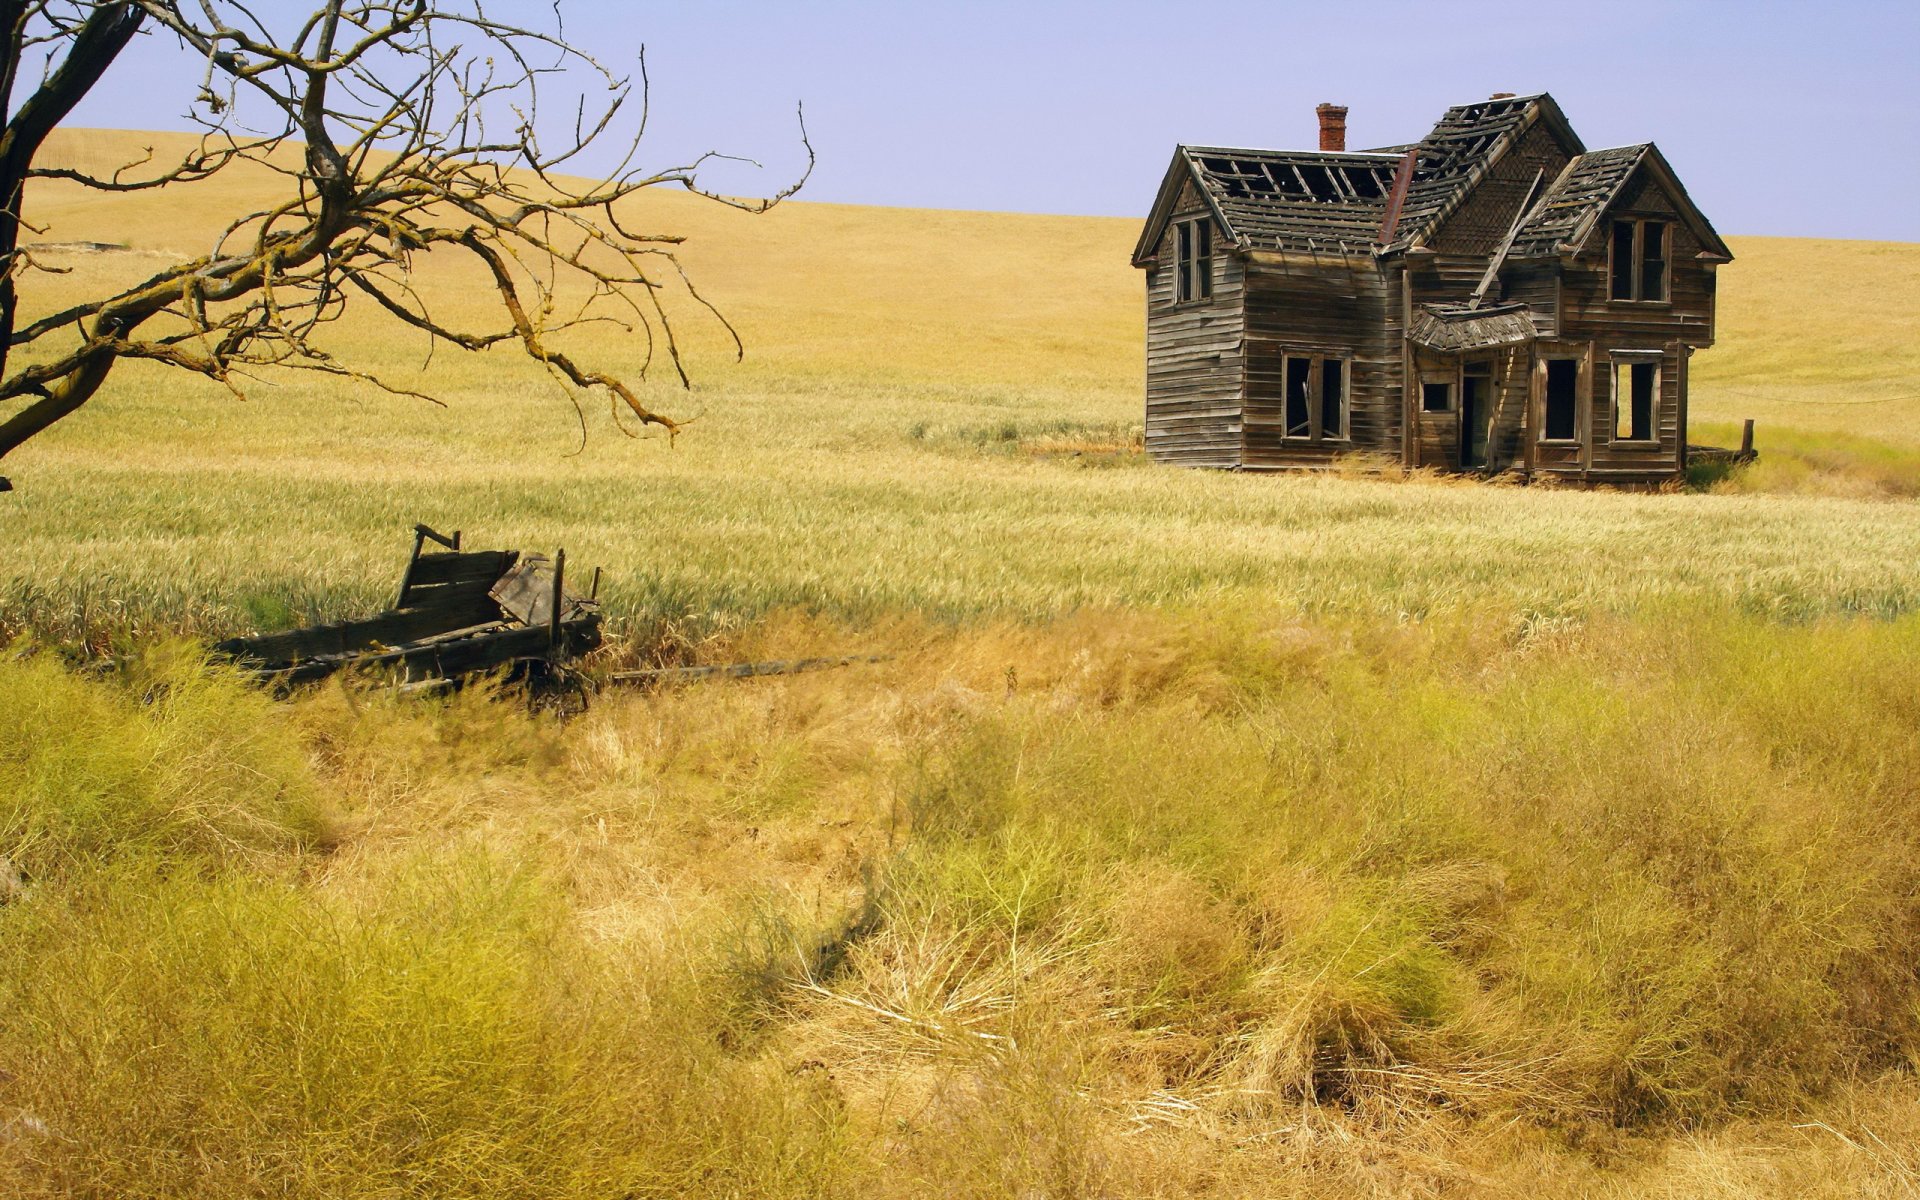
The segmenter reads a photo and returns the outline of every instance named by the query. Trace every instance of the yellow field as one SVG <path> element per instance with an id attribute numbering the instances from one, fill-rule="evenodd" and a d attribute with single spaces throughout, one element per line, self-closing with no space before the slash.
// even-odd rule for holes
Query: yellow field
<path id="1" fill-rule="evenodd" d="M 1132 221 L 790 205 L 759 219 L 662 194 L 635 218 L 690 237 L 685 261 L 749 344 L 744 364 L 683 304 L 697 387 L 649 398 L 698 419 L 676 444 L 623 438 L 595 408 L 585 444 L 557 386 L 515 354 L 437 355 L 363 316 L 340 328 L 342 353 L 448 400 L 446 409 L 306 378 L 259 384 L 243 404 L 199 380 L 126 366 L 86 410 L 0 467 L 0 636 L 27 633 L 0 661 L 0 1191 L 33 1196 L 1657 1196 L 1906 1196 L 1920 1186 L 1920 819 L 1920 611 L 1919 247 L 1740 238 L 1722 280 L 1720 345 L 1694 361 L 1696 441 L 1758 418 L 1763 464 L 1711 493 L 1639 496 L 1364 477 L 1260 478 L 1153 468 L 1136 453 L 1142 364 Z M 282 703 L 242 687 L 165 638 L 352 615 L 389 602 L 416 520 L 609 568 L 605 595 L 630 651 L 766 658 L 872 647 L 890 661 L 814 675 L 600 698 L 567 724 L 476 692 L 426 702 L 331 685 Z M 27 197 L 36 240 L 126 242 L 125 253 L 44 252 L 73 274 L 25 281 L 44 308 L 208 243 L 219 213 L 271 197 L 266 181 L 236 176 L 192 209 L 40 186 Z M 481 324 L 478 279 L 438 267 L 418 274 L 459 328 Z M 136 135 L 65 132 L 56 153 L 96 170 L 119 164 Z M 74 670 L 57 651 L 79 637 L 123 650 L 110 677 Z M 570 347 L 617 370 L 639 361 L 632 341 L 602 333 Z"/>
<path id="2" fill-rule="evenodd" d="M 681 305 L 698 386 L 687 396 L 659 383 L 658 404 L 700 418 L 675 446 L 621 436 L 595 404 L 583 453 L 573 412 L 554 383 L 513 351 L 467 356 L 443 349 L 422 377 L 422 339 L 365 320 L 341 331 L 350 357 L 446 398 L 447 410 L 309 377 L 256 385 L 243 405 L 209 383 L 154 368 L 124 367 L 90 408 L 6 464 L 21 489 L 5 502 L 9 547 L 0 592 L 16 621 L 70 633 L 84 620 L 228 629 L 263 613 L 335 611 L 385 597 L 414 520 L 466 531 L 486 544 L 566 545 L 575 561 L 605 565 L 615 614 L 656 619 L 801 606 L 863 619 L 885 612 L 1049 614 L 1087 605 L 1187 604 L 1234 596 L 1309 611 L 1401 615 L 1484 607 L 1507 613 L 1628 607 L 1678 596 L 1773 612 L 1900 611 L 1913 606 L 1920 514 L 1913 505 L 1719 496 L 1552 495 L 1474 486 L 1251 478 L 1146 469 L 1122 448 L 1140 417 L 1140 316 L 1128 221 L 881 210 L 798 203 L 758 219 L 674 193 L 650 200 L 639 222 L 689 235 L 685 257 L 699 283 L 742 329 L 749 358 L 732 365 L 713 325 Z M 1726 271 L 1721 344 L 1697 360 L 1696 423 L 1756 415 L 1770 460 L 1746 484 L 1872 497 L 1920 491 L 1916 346 L 1903 334 L 1920 305 L 1920 247 L 1759 240 L 1737 244 L 1743 260 Z M 222 185 L 222 203 L 179 212 L 140 195 L 121 203 L 44 185 L 28 201 L 45 241 L 94 240 L 180 251 L 209 243 L 218 212 L 264 201 L 241 180 Z M 47 254 L 73 275 L 29 278 L 31 301 L 50 306 L 152 262 L 139 254 Z M 476 277 L 425 271 L 421 281 L 463 328 L 481 323 Z M 574 348 L 618 370 L 638 363 L 636 340 L 603 334 Z M 129 135 L 73 135 L 100 166 Z"/>

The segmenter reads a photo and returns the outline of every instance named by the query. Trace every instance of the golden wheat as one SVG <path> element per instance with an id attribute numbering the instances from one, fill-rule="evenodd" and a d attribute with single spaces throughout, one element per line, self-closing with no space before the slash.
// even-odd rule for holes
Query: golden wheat
<path id="1" fill-rule="evenodd" d="M 1126 449 L 1140 408 L 1139 283 L 1125 259 L 1132 221 L 792 205 L 757 218 L 672 193 L 639 204 L 635 222 L 689 235 L 688 268 L 742 330 L 750 355 L 731 365 L 718 328 L 683 297 L 676 307 L 698 383 L 684 396 L 657 382 L 659 404 L 699 418 L 677 444 L 623 438 L 596 407 L 581 430 L 558 385 L 517 354 L 440 352 L 423 372 L 421 338 L 361 311 L 336 331 L 344 356 L 447 398 L 447 409 L 304 376 L 251 386 L 243 403 L 205 381 L 129 363 L 94 404 L 8 463 L 21 490 L 5 500 L 0 606 L 11 623 L 70 635 L 116 628 L 230 629 L 361 609 L 385 598 L 414 520 L 466 531 L 481 544 L 566 545 L 575 560 L 606 565 L 615 615 L 650 621 L 806 607 L 866 620 L 884 612 L 1049 614 L 1090 606 L 1282 601 L 1305 611 L 1410 616 L 1484 606 L 1551 612 L 1630 608 L 1679 596 L 1786 614 L 1904 611 L 1914 605 L 1920 508 L 1848 501 L 1920 480 L 1909 435 L 1916 406 L 1894 395 L 1914 373 L 1907 315 L 1920 305 L 1913 247 L 1753 239 L 1725 274 L 1721 344 L 1698 360 L 1695 421 L 1758 415 L 1765 450 L 1776 427 L 1871 433 L 1885 470 L 1848 471 L 1871 455 L 1841 451 L 1825 465 L 1783 450 L 1771 477 L 1840 498 L 1583 495 L 1343 478 L 1275 479 L 1144 469 Z M 127 242 L 129 253 L 47 253 L 74 274 L 29 279 L 30 302 L 48 307 L 143 271 L 147 253 L 198 251 L 222 215 L 271 196 L 272 179 L 239 174 L 189 210 L 144 197 L 107 202 L 60 183 L 37 185 L 27 201 L 47 240 Z M 482 323 L 485 292 L 464 269 L 423 262 L 416 279 L 461 328 Z M 93 165 L 133 157 L 131 135 L 68 132 L 54 150 Z M 641 342 L 601 328 L 572 347 L 620 372 L 638 369 Z M 1817 282 L 1840 270 L 1873 276 L 1872 300 Z"/>
<path id="2" fill-rule="evenodd" d="M 337 330 L 343 353 L 445 396 L 449 409 L 297 379 L 253 385 L 246 401 L 134 364 L 80 415 L 6 465 L 22 490 L 1 498 L 0 633 L 31 630 L 0 661 L 0 1188 L 17 1195 L 926 1196 L 1905 1195 L 1920 1185 L 1916 952 L 1920 506 L 1911 394 L 1916 247 L 1738 239 L 1716 348 L 1694 364 L 1696 422 L 1761 419 L 1762 467 L 1707 494 L 1632 496 L 1367 477 L 1257 478 L 1154 469 L 1138 456 L 1139 313 L 1128 222 L 792 205 L 760 220 L 664 195 L 635 216 L 692 236 L 687 261 L 750 343 L 741 366 L 682 298 L 697 387 L 659 402 L 701 416 L 676 447 L 624 439 L 595 411 L 586 445 L 553 382 L 512 354 L 437 355 L 360 314 Z M 816 675 L 616 696 L 565 725 L 475 689 L 425 703 L 347 684 L 273 702 L 153 636 L 329 618 L 388 603 L 413 520 L 606 564 L 615 615 L 703 657 L 782 657 L 871 645 L 891 660 Z M 47 241 L 127 242 L 128 251 L 41 253 L 73 274 L 28 281 L 44 307 L 206 245 L 218 213 L 272 196 L 272 180 L 236 174 L 193 209 L 37 187 L 27 202 Z M 63 132 L 56 152 L 96 172 L 130 159 L 134 135 Z M 424 264 L 416 279 L 468 328 L 483 316 L 471 276 Z M 111 677 L 70 670 L 47 641 L 119 641 Z M 602 330 L 572 348 L 631 372 L 641 348 Z M 1837 284 L 1873 276 L 1872 304 Z"/>

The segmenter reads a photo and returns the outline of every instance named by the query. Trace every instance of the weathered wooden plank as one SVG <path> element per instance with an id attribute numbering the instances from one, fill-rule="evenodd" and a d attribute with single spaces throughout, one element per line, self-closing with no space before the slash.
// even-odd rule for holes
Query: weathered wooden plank
<path id="1" fill-rule="evenodd" d="M 481 552 L 422 554 L 414 566 L 410 581 L 413 588 L 434 585 L 459 584 L 485 580 L 489 585 L 511 566 L 515 556 L 513 551 L 479 551 Z"/>
<path id="2" fill-rule="evenodd" d="M 471 594 L 452 603 L 434 603 L 389 611 L 363 620 L 327 624 L 255 637 L 228 639 L 212 647 L 218 654 L 243 662 L 282 667 L 307 657 L 359 653 L 378 646 L 394 646 L 442 631 L 499 622 L 502 615 L 498 606 L 489 601 L 483 592 Z"/>

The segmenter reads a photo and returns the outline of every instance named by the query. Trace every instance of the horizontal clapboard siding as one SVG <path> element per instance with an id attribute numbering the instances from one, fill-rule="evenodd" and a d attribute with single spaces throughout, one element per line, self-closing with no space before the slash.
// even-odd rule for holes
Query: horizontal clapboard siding
<path id="1" fill-rule="evenodd" d="M 1697 261 L 1703 247 L 1658 184 L 1642 169 L 1628 182 L 1579 256 L 1564 265 L 1561 277 L 1561 336 L 1592 343 L 1595 366 L 1587 431 L 1592 441 L 1586 475 L 1593 480 L 1645 481 L 1676 476 L 1684 463 L 1687 348 L 1712 344 L 1716 278 L 1713 265 Z M 1641 218 L 1669 221 L 1669 297 L 1664 303 L 1613 302 L 1608 250 L 1610 221 Z M 1658 448 L 1613 444 L 1614 404 L 1611 362 L 1614 351 L 1661 352 L 1660 392 L 1656 418 Z"/>
<path id="2" fill-rule="evenodd" d="M 1325 465 L 1339 455 L 1361 452 L 1398 455 L 1401 423 L 1400 346 L 1397 301 L 1387 273 L 1365 256 L 1344 261 L 1270 263 L 1257 261 L 1249 266 L 1246 299 L 1247 346 L 1245 444 L 1245 466 L 1262 469 Z M 1349 439 L 1314 443 L 1284 436 L 1284 359 L 1290 354 L 1346 359 L 1349 372 Z"/>
<path id="3" fill-rule="evenodd" d="M 1147 294 L 1145 439 L 1148 452 L 1155 460 L 1179 465 L 1228 468 L 1239 465 L 1242 386 L 1244 367 L 1244 267 L 1217 226 L 1214 231 L 1213 296 L 1207 301 L 1176 303 L 1174 291 L 1176 230 L 1170 223 L 1146 272 Z M 1205 211 L 1202 199 L 1189 183 L 1175 208 L 1175 222 Z"/>

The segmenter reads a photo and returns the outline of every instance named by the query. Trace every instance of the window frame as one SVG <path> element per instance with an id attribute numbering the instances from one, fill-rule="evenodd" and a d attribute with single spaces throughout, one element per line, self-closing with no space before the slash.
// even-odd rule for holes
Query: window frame
<path id="1" fill-rule="evenodd" d="M 1352 355 L 1289 349 L 1280 353 L 1281 369 L 1280 428 L 1283 442 L 1299 445 L 1350 445 L 1352 441 L 1353 360 Z M 1308 432 L 1304 434 L 1293 433 L 1287 419 L 1288 385 L 1292 362 L 1307 362 L 1306 393 Z M 1330 361 L 1340 363 L 1341 387 L 1338 403 L 1342 429 L 1335 435 L 1328 435 L 1324 427 L 1324 392 L 1325 364 Z"/>
<path id="2" fill-rule="evenodd" d="M 1609 352 L 1609 445 L 1639 448 L 1658 448 L 1661 444 L 1660 427 L 1666 356 L 1663 350 L 1614 350 Z M 1621 383 L 1622 367 L 1629 368 L 1628 387 L 1631 388 L 1630 368 L 1636 365 L 1651 365 L 1654 371 L 1653 386 L 1648 415 L 1649 436 L 1636 438 L 1619 436 L 1621 407 Z"/>
<path id="3" fill-rule="evenodd" d="M 1438 415 L 1458 412 L 1458 390 L 1455 380 L 1424 377 L 1420 380 L 1421 394 L 1421 413 L 1428 415 Z M 1438 388 L 1444 390 L 1445 400 L 1444 406 L 1438 408 L 1430 407 L 1427 402 L 1429 388 Z"/>
<path id="4" fill-rule="evenodd" d="M 1173 305 L 1200 304 L 1210 302 L 1214 295 L 1213 265 L 1215 260 L 1212 220 L 1206 213 L 1173 220 Z"/>
<path id="5" fill-rule="evenodd" d="M 1612 218 L 1607 231 L 1608 257 L 1606 272 L 1608 304 L 1670 305 L 1673 273 L 1673 222 L 1665 217 L 1624 216 Z M 1660 228 L 1663 254 L 1656 260 L 1662 265 L 1660 295 L 1645 296 L 1646 236 L 1649 226 Z M 1620 238 L 1617 231 L 1623 225 L 1632 227 L 1629 269 L 1627 275 L 1630 295 L 1623 297 L 1614 295 L 1615 283 L 1619 275 Z"/>
<path id="6" fill-rule="evenodd" d="M 1563 353 L 1541 355 L 1540 361 L 1539 425 L 1536 440 L 1537 445 L 1552 447 L 1576 447 L 1585 444 L 1582 435 L 1582 398 L 1587 359 L 1585 354 Z M 1551 364 L 1558 361 L 1573 363 L 1572 408 L 1573 436 L 1564 438 L 1549 436 L 1549 410 L 1552 369 Z"/>
<path id="7" fill-rule="evenodd" d="M 1349 443 L 1351 439 L 1351 359 L 1336 355 L 1321 355 L 1316 358 L 1314 370 L 1315 378 L 1312 393 L 1318 438 L 1323 443 L 1330 442 Z M 1329 435 L 1325 428 L 1326 397 L 1325 385 L 1326 365 L 1330 362 L 1339 364 L 1340 388 L 1336 403 L 1340 426 L 1338 434 Z"/>

